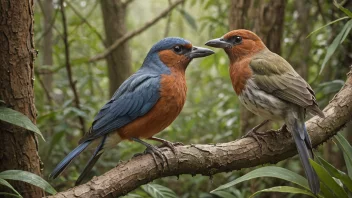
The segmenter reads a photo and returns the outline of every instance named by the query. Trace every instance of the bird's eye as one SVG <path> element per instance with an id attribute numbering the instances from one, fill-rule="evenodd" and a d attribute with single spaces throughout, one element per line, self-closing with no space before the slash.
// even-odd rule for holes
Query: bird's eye
<path id="1" fill-rule="evenodd" d="M 183 50 L 183 47 L 179 45 L 173 47 L 173 51 L 178 54 L 181 54 Z"/>
<path id="2" fill-rule="evenodd" d="M 240 43 L 242 41 L 242 37 L 238 36 L 234 36 L 233 40 L 234 40 L 235 43 Z"/>

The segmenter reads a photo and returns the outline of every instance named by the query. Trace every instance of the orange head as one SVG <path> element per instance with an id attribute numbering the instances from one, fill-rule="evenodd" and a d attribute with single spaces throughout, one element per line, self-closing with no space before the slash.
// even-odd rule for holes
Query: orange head
<path id="1" fill-rule="evenodd" d="M 242 29 L 237 29 L 239 30 L 234 30 L 227 33 L 222 37 L 220 38 L 209 40 L 205 45 L 218 48 L 223 48 L 228 55 L 229 58 L 231 62 L 232 62 L 245 57 L 253 54 L 266 48 L 266 46 L 256 34 L 248 30 Z"/>
<path id="2" fill-rule="evenodd" d="M 212 50 L 205 48 L 194 46 L 188 41 L 182 38 L 174 37 L 169 37 L 161 40 L 152 47 L 144 61 L 142 68 L 147 71 L 143 72 L 151 72 L 151 71 L 160 73 L 164 74 L 170 72 L 170 68 L 178 70 L 185 71 L 185 70 L 192 59 L 197 58 L 208 56 L 214 53 Z"/>
<path id="3" fill-rule="evenodd" d="M 180 45 L 176 45 L 174 46 L 170 49 L 166 49 L 159 52 L 159 57 L 162 62 L 168 67 L 176 67 L 176 69 L 180 69 L 185 70 L 192 59 L 185 55 L 187 52 L 191 52 L 193 47 L 191 43 L 185 43 L 187 44 Z"/>

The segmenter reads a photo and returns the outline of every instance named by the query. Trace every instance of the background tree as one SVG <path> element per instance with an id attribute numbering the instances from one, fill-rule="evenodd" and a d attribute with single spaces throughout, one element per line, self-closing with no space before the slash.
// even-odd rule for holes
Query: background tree
<path id="1" fill-rule="evenodd" d="M 120 0 L 106 0 L 100 2 L 103 16 L 105 33 L 106 37 L 105 44 L 107 46 L 111 46 L 114 41 L 120 38 L 126 34 L 126 27 L 125 23 L 126 17 L 127 7 L 130 2 L 124 2 Z M 109 79 L 109 84 L 110 96 L 112 96 L 117 89 L 122 83 L 126 79 L 130 76 L 131 72 L 131 56 L 129 46 L 127 41 L 114 50 L 106 57 Z"/>
<path id="2" fill-rule="evenodd" d="M 33 7 L 34 1 L 22 0 L 15 3 L 5 0 L 0 0 L 0 33 L 0 40 L 2 44 L 0 48 L 0 98 L 7 106 L 24 114 L 30 118 L 32 122 L 36 123 L 36 111 L 34 101 L 34 92 L 33 88 L 35 79 L 34 74 L 34 60 L 37 54 L 34 48 L 33 35 L 33 16 L 34 18 Z M 0 151 L 0 172 L 6 170 L 12 169 L 25 170 L 41 176 L 41 163 L 38 154 L 38 142 L 33 132 L 27 130 L 22 128 L 11 125 L 0 120 L 0 136 L 2 149 Z M 13 186 L 25 197 L 40 197 L 44 195 L 43 190 L 29 184 L 21 182 L 13 182 Z M 0 191 L 5 191 L 2 187 Z"/>

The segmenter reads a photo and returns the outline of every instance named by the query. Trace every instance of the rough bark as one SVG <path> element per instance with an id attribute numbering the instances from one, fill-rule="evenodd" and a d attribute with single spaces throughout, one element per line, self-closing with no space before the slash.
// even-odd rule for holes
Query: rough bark
<path id="1" fill-rule="evenodd" d="M 0 77 L 0 99 L 4 101 L 11 108 L 21 112 L 27 116 L 35 123 L 36 117 L 36 110 L 34 104 L 34 95 L 33 91 L 34 75 L 34 60 L 36 56 L 36 52 L 34 48 L 33 37 L 33 0 L 19 0 L 15 1 L 9 0 L 0 0 Z M 0 157 L 0 172 L 5 170 L 14 169 L 29 171 L 41 176 L 40 160 L 37 152 L 38 148 L 37 140 L 34 134 L 27 130 L 0 121 L 0 138 L 1 142 Z M 22 182 L 13 182 L 14 187 L 24 197 L 40 197 L 44 195 L 42 190 L 29 184 Z"/>
<path id="2" fill-rule="evenodd" d="M 221 143 L 210 145 L 189 145 L 176 147 L 176 156 L 167 148 L 163 149 L 163 153 L 167 156 L 170 166 L 163 171 L 161 168 L 161 161 L 159 158 L 156 165 L 151 155 L 144 155 L 135 157 L 128 161 L 120 163 L 117 167 L 98 177 L 95 177 L 87 183 L 57 194 L 50 198 L 93 197 L 116 197 L 127 193 L 142 185 L 162 177 L 171 176 L 178 176 L 182 174 L 200 174 L 208 176 L 221 172 L 227 172 L 269 163 L 276 163 L 280 161 L 291 157 L 297 154 L 295 144 L 289 132 L 285 129 L 277 131 L 268 131 L 264 132 L 260 139 L 262 147 L 252 138 L 244 138 L 228 143 Z M 325 142 L 343 128 L 352 119 L 352 70 L 351 70 L 345 85 L 323 111 L 327 118 L 320 118 L 316 116 L 306 122 L 308 132 L 309 132 L 314 148 Z"/>
<path id="3" fill-rule="evenodd" d="M 257 34 L 263 41 L 270 50 L 278 54 L 282 53 L 281 52 L 281 42 L 283 34 L 284 15 L 286 0 L 231 0 L 231 3 L 229 11 L 229 22 L 230 30 L 239 29 L 247 29 L 251 30 Z M 263 119 L 255 115 L 249 111 L 242 105 L 240 107 L 240 128 L 242 135 L 256 125 L 263 121 Z M 263 128 L 267 128 L 271 125 L 267 125 Z"/>
<path id="4" fill-rule="evenodd" d="M 126 34 L 126 27 L 125 23 L 126 13 L 126 7 L 121 0 L 105 0 L 101 2 L 101 7 L 103 15 L 105 33 L 106 37 L 106 45 L 111 46 L 114 42 L 116 40 L 122 37 Z M 125 42 L 112 51 L 106 58 L 107 63 L 108 67 L 109 85 L 110 95 L 112 96 L 117 89 L 123 82 L 126 79 L 130 76 L 131 72 L 131 56 L 128 45 L 128 42 Z"/>

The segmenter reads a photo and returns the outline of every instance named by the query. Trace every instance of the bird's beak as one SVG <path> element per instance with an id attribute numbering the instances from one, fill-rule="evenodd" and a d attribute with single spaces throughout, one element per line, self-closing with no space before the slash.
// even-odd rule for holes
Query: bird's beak
<path id="1" fill-rule="evenodd" d="M 185 55 L 189 58 L 191 59 L 196 58 L 204 57 L 208 56 L 215 53 L 213 52 L 215 51 L 213 51 L 209 49 L 195 46 L 193 46 L 191 51 L 186 54 Z"/>
<path id="2" fill-rule="evenodd" d="M 226 41 L 222 38 L 216 38 L 218 39 L 213 39 L 206 42 L 205 45 L 217 48 L 231 48 L 232 46 L 232 44 Z"/>

